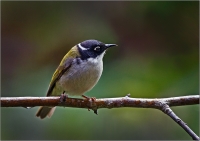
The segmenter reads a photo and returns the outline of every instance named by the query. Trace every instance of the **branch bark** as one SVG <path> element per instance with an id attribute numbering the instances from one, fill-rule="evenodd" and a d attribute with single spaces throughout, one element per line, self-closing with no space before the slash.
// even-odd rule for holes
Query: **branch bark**
<path id="1" fill-rule="evenodd" d="M 170 107 L 174 106 L 178 106 L 189 105 L 199 104 L 199 95 L 195 95 L 185 96 L 178 97 L 153 99 L 137 98 L 130 98 L 128 94 L 127 96 L 123 97 L 115 98 L 109 98 L 97 99 L 94 101 L 91 99 L 83 99 L 71 98 L 67 98 L 65 102 L 60 102 L 60 97 L 1 97 L 1 107 L 24 107 L 45 106 L 59 106 L 68 107 L 83 108 L 92 109 L 97 115 L 97 109 L 104 108 L 111 108 L 130 107 L 147 108 L 151 108 L 158 109 L 162 111 L 170 117 L 177 123 L 195 140 L 200 140 L 198 136 L 171 110 Z"/>

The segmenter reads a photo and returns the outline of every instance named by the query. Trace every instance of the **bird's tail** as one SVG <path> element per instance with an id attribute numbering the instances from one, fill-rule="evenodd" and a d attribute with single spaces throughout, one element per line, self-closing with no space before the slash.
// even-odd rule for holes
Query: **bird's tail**
<path id="1" fill-rule="evenodd" d="M 40 107 L 36 115 L 36 116 L 42 118 L 40 119 L 44 119 L 46 116 L 51 117 L 52 116 L 54 112 L 56 107 L 49 107 L 43 106 L 41 107 Z"/>

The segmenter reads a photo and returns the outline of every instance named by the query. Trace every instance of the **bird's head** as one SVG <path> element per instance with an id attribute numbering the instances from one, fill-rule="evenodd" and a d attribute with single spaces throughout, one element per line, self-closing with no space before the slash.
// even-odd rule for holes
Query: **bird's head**
<path id="1" fill-rule="evenodd" d="M 92 40 L 86 40 L 82 42 L 77 45 L 79 51 L 82 59 L 85 60 L 89 58 L 97 58 L 99 56 L 103 56 L 103 55 L 108 48 L 115 46 L 118 46 L 115 44 L 107 44 L 100 42 L 101 41 L 90 39 Z"/>

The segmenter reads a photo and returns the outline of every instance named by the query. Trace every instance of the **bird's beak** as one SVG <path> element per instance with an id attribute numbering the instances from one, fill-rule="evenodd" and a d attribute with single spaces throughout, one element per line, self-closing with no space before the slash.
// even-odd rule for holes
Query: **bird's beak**
<path id="1" fill-rule="evenodd" d="M 116 44 L 105 44 L 106 48 L 106 49 L 114 46 L 119 46 Z"/>

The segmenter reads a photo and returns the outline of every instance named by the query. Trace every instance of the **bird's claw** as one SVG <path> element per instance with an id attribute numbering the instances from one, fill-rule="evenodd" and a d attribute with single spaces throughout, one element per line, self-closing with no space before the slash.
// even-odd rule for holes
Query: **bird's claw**
<path id="1" fill-rule="evenodd" d="M 60 100 L 61 104 L 63 102 L 65 102 L 68 97 L 68 95 L 63 93 L 62 95 L 61 93 Z"/>
<path id="2" fill-rule="evenodd" d="M 81 96 L 84 98 L 86 98 L 84 99 L 90 101 L 91 100 L 93 102 L 97 101 L 96 100 L 96 98 L 94 97 L 88 97 L 84 95 Z M 95 109 L 91 109 L 93 110 L 95 114 L 97 114 L 97 109 L 94 110 Z M 88 108 L 88 111 L 90 111 L 90 108 Z"/>
<path id="3" fill-rule="evenodd" d="M 94 103 L 96 100 L 96 98 L 94 97 L 90 97 L 83 95 L 82 96 L 82 97 L 89 101 L 92 100 Z"/>

